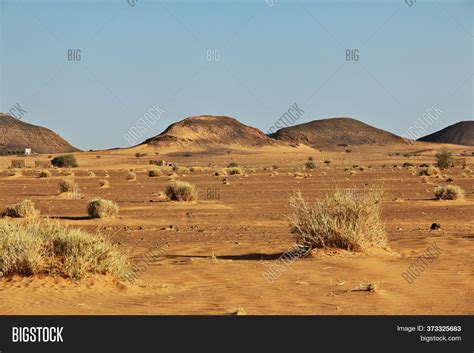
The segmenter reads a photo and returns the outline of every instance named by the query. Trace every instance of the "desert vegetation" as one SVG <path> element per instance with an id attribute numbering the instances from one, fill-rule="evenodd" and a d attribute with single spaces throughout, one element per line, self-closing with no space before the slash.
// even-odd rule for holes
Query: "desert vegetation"
<path id="1" fill-rule="evenodd" d="M 47 178 L 51 177 L 51 172 L 47 170 L 42 170 L 41 172 L 40 170 L 39 177 L 40 178 Z"/>
<path id="2" fill-rule="evenodd" d="M 60 192 L 70 192 L 76 189 L 77 189 L 77 185 L 73 178 L 72 177 L 68 177 L 63 179 L 59 182 L 59 186 Z"/>
<path id="3" fill-rule="evenodd" d="M 3 214 L 8 217 L 17 218 L 31 218 L 39 216 L 39 211 L 35 207 L 34 202 L 28 199 L 21 200 L 21 202 L 7 206 Z"/>
<path id="4" fill-rule="evenodd" d="M 441 173 L 439 168 L 432 165 L 430 165 L 426 167 L 423 167 L 420 169 L 419 174 L 421 176 L 439 176 Z"/>
<path id="5" fill-rule="evenodd" d="M 56 157 L 51 160 L 51 164 L 54 166 L 62 168 L 71 168 L 78 167 L 78 164 L 76 159 L 74 155 L 70 154 L 66 155 L 61 155 Z"/>
<path id="6" fill-rule="evenodd" d="M 440 149 L 435 155 L 435 157 L 437 161 L 437 165 L 439 168 L 444 169 L 450 167 L 452 163 L 453 156 L 452 152 L 446 149 Z"/>
<path id="7" fill-rule="evenodd" d="M 123 280 L 127 279 L 130 268 L 130 264 L 126 256 L 100 234 L 94 235 L 78 230 L 69 228 L 52 221 L 31 220 L 26 223 L 11 223 L 5 220 L 0 220 L 0 256 L 3 260 L 2 271 L 3 277 L 15 274 L 26 275 L 44 274 L 64 276 L 75 280 L 79 280 L 88 274 L 107 274 Z"/>
<path id="8" fill-rule="evenodd" d="M 360 251 L 370 247 L 384 247 L 388 241 L 384 223 L 381 218 L 381 207 L 384 191 L 378 187 L 363 191 L 351 190 L 337 190 L 332 194 L 312 205 L 305 200 L 299 191 L 290 196 L 290 206 L 293 212 L 290 218 L 290 224 L 297 244 L 306 248 L 327 248 L 332 247 L 355 251 Z"/>
<path id="9" fill-rule="evenodd" d="M 167 187 L 165 191 L 165 195 L 172 201 L 193 201 L 197 199 L 197 191 L 194 185 L 186 182 L 176 181 L 172 181 Z"/>
<path id="10" fill-rule="evenodd" d="M 111 200 L 107 200 L 99 198 L 95 198 L 88 202 L 87 207 L 87 211 L 90 218 L 101 218 L 99 219 L 108 218 L 113 218 L 119 213 L 119 208 L 117 204 Z"/>
<path id="11" fill-rule="evenodd" d="M 434 192 L 436 199 L 441 200 L 452 200 L 461 199 L 463 198 L 465 194 L 464 190 L 460 187 L 456 185 L 447 185 L 445 186 L 439 186 L 435 187 Z"/>

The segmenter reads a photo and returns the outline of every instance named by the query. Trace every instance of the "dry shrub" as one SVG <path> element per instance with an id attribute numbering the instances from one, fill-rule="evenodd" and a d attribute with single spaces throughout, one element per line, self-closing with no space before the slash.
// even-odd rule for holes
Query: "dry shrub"
<path id="1" fill-rule="evenodd" d="M 176 201 L 193 201 L 197 199 L 197 192 L 195 186 L 187 182 L 173 181 L 167 187 L 165 191 L 166 196 L 171 200 Z"/>
<path id="2" fill-rule="evenodd" d="M 465 193 L 463 189 L 460 187 L 456 185 L 447 185 L 445 186 L 438 186 L 434 189 L 434 193 L 435 197 L 439 200 L 452 200 L 461 199 L 463 198 Z"/>
<path id="3" fill-rule="evenodd" d="M 73 176 L 74 175 L 73 171 L 69 170 L 68 170 L 64 172 L 64 175 L 67 176 Z"/>
<path id="4" fill-rule="evenodd" d="M 70 178 L 65 178 L 60 181 L 59 184 L 60 192 L 69 192 L 74 190 L 77 188 L 77 184 L 75 182 L 73 178 L 69 177 Z"/>
<path id="5" fill-rule="evenodd" d="M 11 205 L 7 206 L 4 212 L 5 216 L 17 218 L 30 218 L 39 216 L 39 211 L 35 207 L 34 202 L 28 199 L 24 199 L 24 200 L 18 203 Z"/>
<path id="6" fill-rule="evenodd" d="M 437 161 L 437 165 L 439 168 L 444 169 L 450 167 L 452 163 L 453 157 L 453 153 L 446 149 L 440 149 L 435 155 L 435 157 Z"/>
<path id="7" fill-rule="evenodd" d="M 334 194 L 326 196 L 323 200 L 317 202 L 312 206 L 307 203 L 300 192 L 294 193 L 290 198 L 290 206 L 294 212 L 289 219 L 297 244 L 308 249 L 334 247 L 354 251 L 359 251 L 371 247 L 384 247 L 387 243 L 387 236 L 384 223 L 381 219 L 381 205 L 384 191 L 380 188 L 373 188 L 366 191 L 348 190 L 337 190 Z"/>
<path id="8" fill-rule="evenodd" d="M 87 206 L 87 210 L 88 214 L 91 218 L 114 218 L 118 214 L 119 208 L 117 204 L 113 201 L 99 198 L 96 198 L 88 202 Z"/>
<path id="9" fill-rule="evenodd" d="M 316 167 L 316 162 L 313 160 L 309 160 L 305 162 L 305 168 L 308 169 L 315 169 Z"/>
<path id="10" fill-rule="evenodd" d="M 106 179 L 103 179 L 99 180 L 99 183 L 102 188 L 107 188 L 111 185 L 109 183 Z"/>
<path id="11" fill-rule="evenodd" d="M 423 183 L 429 183 L 431 182 L 429 177 L 427 176 L 422 176 L 421 179 Z"/>
<path id="12" fill-rule="evenodd" d="M 128 171 L 126 175 L 125 179 L 131 181 L 136 180 L 136 173 L 132 171 Z"/>
<path id="13" fill-rule="evenodd" d="M 90 177 L 96 177 L 96 174 L 92 171 L 88 171 L 87 175 Z"/>
<path id="14" fill-rule="evenodd" d="M 8 175 L 10 176 L 14 176 L 22 174 L 19 172 L 21 171 L 19 171 L 16 169 L 11 169 L 8 171 Z"/>
<path id="15" fill-rule="evenodd" d="M 41 172 L 40 170 L 39 177 L 40 178 L 48 178 L 52 176 L 50 175 L 52 175 L 50 171 L 46 170 L 42 170 Z"/>
<path id="16" fill-rule="evenodd" d="M 439 175 L 441 174 L 440 169 L 432 165 L 427 166 L 429 167 L 425 167 L 420 170 L 419 175 L 422 176 L 430 176 Z"/>
<path id="17" fill-rule="evenodd" d="M 162 175 L 161 171 L 158 169 L 152 169 L 154 170 L 149 170 L 148 172 L 148 176 L 151 177 L 157 177 Z"/>
<path id="18" fill-rule="evenodd" d="M 226 169 L 227 174 L 230 175 L 240 175 L 244 174 L 242 168 L 238 167 L 230 167 Z"/>
<path id="19" fill-rule="evenodd" d="M 5 276 L 16 274 L 24 275 L 45 274 L 65 276 L 77 280 L 82 278 L 87 274 L 109 274 L 120 279 L 127 279 L 131 268 L 127 257 L 101 235 L 94 235 L 86 233 L 80 230 L 72 229 L 49 220 L 42 222 L 37 219 L 22 223 L 10 223 L 5 220 L 0 220 L 0 258 L 2 258 L 2 271 Z"/>

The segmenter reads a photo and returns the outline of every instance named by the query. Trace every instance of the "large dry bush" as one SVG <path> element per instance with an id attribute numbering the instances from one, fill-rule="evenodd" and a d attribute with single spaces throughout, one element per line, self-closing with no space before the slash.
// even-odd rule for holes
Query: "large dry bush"
<path id="1" fill-rule="evenodd" d="M 117 204 L 113 201 L 99 198 L 96 198 L 88 202 L 87 209 L 88 215 L 92 218 L 112 218 L 116 216 L 119 212 L 119 208 Z"/>
<path id="2" fill-rule="evenodd" d="M 434 193 L 435 197 L 439 200 L 452 200 L 461 199 L 463 198 L 465 193 L 463 189 L 460 187 L 456 185 L 447 185 L 445 186 L 438 186 L 434 189 Z"/>
<path id="3" fill-rule="evenodd" d="M 11 205 L 7 206 L 4 212 L 5 216 L 17 218 L 27 218 L 36 217 L 39 215 L 39 211 L 35 207 L 34 202 L 28 199 L 24 199 L 24 200 L 18 203 Z"/>
<path id="4" fill-rule="evenodd" d="M 176 201 L 193 201 L 197 199 L 197 194 L 196 187 L 190 183 L 178 181 L 175 181 L 170 183 L 167 187 L 165 191 L 166 196 L 171 200 Z"/>
<path id="5" fill-rule="evenodd" d="M 440 149 L 435 155 L 435 157 L 437 161 L 437 165 L 439 168 L 444 169 L 450 167 L 452 163 L 453 157 L 453 153 L 446 149 Z"/>
<path id="6" fill-rule="evenodd" d="M 0 220 L 0 258 L 2 258 L 2 270 L 3 275 L 19 274 L 24 275 L 45 274 L 60 275 L 75 279 L 81 279 L 87 274 L 109 274 L 117 278 L 125 280 L 130 270 L 130 264 L 127 257 L 101 235 L 92 235 L 79 230 L 69 228 L 49 220 L 42 222 L 38 220 L 34 220 L 23 223 L 10 223 L 5 220 Z"/>
<path id="7" fill-rule="evenodd" d="M 305 200 L 299 191 L 290 196 L 290 206 L 293 212 L 290 218 L 290 222 L 297 244 L 306 248 L 322 248 L 333 247 L 356 251 L 371 247 L 384 247 L 388 241 L 384 223 L 381 218 L 381 205 L 384 191 L 380 188 L 374 188 L 366 191 L 348 190 L 338 190 L 312 206 Z"/>

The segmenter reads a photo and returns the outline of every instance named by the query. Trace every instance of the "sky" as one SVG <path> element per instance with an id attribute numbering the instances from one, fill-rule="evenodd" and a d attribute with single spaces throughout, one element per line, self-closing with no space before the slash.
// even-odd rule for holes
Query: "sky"
<path id="1" fill-rule="evenodd" d="M 127 147 L 133 142 L 125 137 L 146 116 L 154 121 L 141 128 L 136 144 L 158 134 L 171 124 L 190 116 L 203 115 L 228 115 L 265 132 L 295 103 L 304 111 L 297 123 L 332 117 L 348 116 L 403 136 L 427 112 L 437 111 L 436 119 L 424 119 L 421 134 L 426 135 L 459 121 L 473 120 L 473 0 L 431 1 L 389 0 L 367 1 L 254 0 L 190 1 L 131 0 L 85 1 L 1 0 L 0 112 L 13 111 L 23 121 L 52 129 L 75 146 L 84 150 Z"/>

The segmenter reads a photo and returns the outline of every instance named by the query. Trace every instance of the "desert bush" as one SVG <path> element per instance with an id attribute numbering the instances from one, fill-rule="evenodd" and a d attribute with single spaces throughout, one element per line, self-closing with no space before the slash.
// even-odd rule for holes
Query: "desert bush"
<path id="1" fill-rule="evenodd" d="M 78 167 L 78 164 L 76 159 L 74 155 L 70 154 L 68 155 L 63 155 L 56 157 L 51 160 L 51 164 L 54 166 L 62 168 L 66 167 L 69 168 L 74 167 Z"/>
<path id="2" fill-rule="evenodd" d="M 16 274 L 25 275 L 43 274 L 60 275 L 78 280 L 89 274 L 108 274 L 126 281 L 131 270 L 130 263 L 125 255 L 123 254 L 102 235 L 94 235 L 86 233 L 80 230 L 72 229 L 49 220 L 44 222 L 36 219 L 23 223 L 12 223 L 0 219 L 0 257 L 3 261 L 2 271 L 4 276 Z"/>
<path id="3" fill-rule="evenodd" d="M 347 190 L 336 190 L 334 194 L 326 196 L 323 200 L 317 202 L 312 206 L 307 203 L 300 192 L 294 193 L 290 198 L 290 206 L 293 212 L 290 218 L 290 224 L 298 245 L 309 249 L 333 247 L 356 251 L 360 251 L 369 247 L 384 247 L 387 242 L 387 236 L 384 224 L 381 218 L 381 206 L 383 195 L 383 190 L 379 188 L 373 188 L 367 191 Z"/>
<path id="4" fill-rule="evenodd" d="M 413 164 L 409 162 L 404 162 L 406 163 L 403 163 L 402 167 L 406 168 L 410 167 L 414 167 L 414 164 Z"/>
<path id="5" fill-rule="evenodd" d="M 73 178 L 70 177 L 62 179 L 59 183 L 59 188 L 61 192 L 69 192 L 74 190 L 77 188 L 77 184 L 75 182 Z"/>
<path id="6" fill-rule="evenodd" d="M 464 196 L 464 190 L 460 187 L 456 185 L 448 185 L 444 186 L 438 186 L 434 189 L 434 193 L 435 197 L 439 200 L 451 200 L 462 199 Z"/>
<path id="7" fill-rule="evenodd" d="M 313 161 L 315 160 L 309 160 L 305 162 L 305 167 L 308 169 L 315 169 L 316 167 L 316 162 Z"/>
<path id="8" fill-rule="evenodd" d="M 48 178 L 52 176 L 50 175 L 52 175 L 50 171 L 46 170 L 42 170 L 41 172 L 40 170 L 39 177 L 40 178 Z"/>
<path id="9" fill-rule="evenodd" d="M 107 188 L 105 187 L 109 187 L 109 183 L 108 180 L 104 179 L 101 179 L 100 181 L 99 179 L 99 183 L 100 187 Z"/>
<path id="10" fill-rule="evenodd" d="M 423 183 L 430 183 L 430 178 L 427 176 L 421 176 L 421 179 Z"/>
<path id="11" fill-rule="evenodd" d="M 425 167 L 420 170 L 419 175 L 422 176 L 429 176 L 440 175 L 440 169 L 432 165 L 427 166 L 429 167 Z"/>
<path id="12" fill-rule="evenodd" d="M 71 170 L 67 170 L 64 172 L 64 176 L 73 176 L 74 174 Z"/>
<path id="13" fill-rule="evenodd" d="M 96 177 L 96 174 L 92 171 L 88 171 L 87 175 L 90 177 Z"/>
<path id="14" fill-rule="evenodd" d="M 442 169 L 443 169 L 447 168 L 451 166 L 452 160 L 453 157 L 452 152 L 446 149 L 440 149 L 435 155 L 435 157 L 437 161 L 437 166 Z"/>
<path id="15" fill-rule="evenodd" d="M 235 162 L 230 162 L 228 166 L 228 168 L 238 167 L 238 163 L 234 161 Z"/>
<path id="16" fill-rule="evenodd" d="M 35 207 L 34 202 L 28 199 L 24 199 L 24 200 L 18 203 L 11 205 L 7 206 L 4 212 L 5 216 L 17 218 L 27 218 L 36 217 L 39 215 L 39 211 Z"/>
<path id="17" fill-rule="evenodd" d="M 131 181 L 136 180 L 136 173 L 132 171 L 127 171 L 127 173 L 125 179 Z"/>
<path id="18" fill-rule="evenodd" d="M 197 199 L 197 192 L 195 186 L 187 182 L 173 181 L 167 187 L 165 191 L 165 195 L 171 200 L 176 201 L 193 201 Z"/>
<path id="19" fill-rule="evenodd" d="M 238 167 L 230 167 L 226 169 L 227 174 L 230 175 L 242 175 L 243 173 L 243 172 L 242 168 Z"/>
<path id="20" fill-rule="evenodd" d="M 314 157 L 313 156 L 309 156 L 308 159 L 310 161 L 314 161 Z"/>
<path id="21" fill-rule="evenodd" d="M 154 170 L 149 170 L 148 172 L 148 176 L 151 177 L 157 177 L 162 175 L 161 171 L 157 169 L 152 169 Z"/>
<path id="22" fill-rule="evenodd" d="M 88 202 L 87 206 L 87 210 L 89 217 L 94 218 L 113 218 L 117 215 L 119 210 L 118 205 L 114 202 L 110 200 L 105 200 L 100 198 L 96 198 Z"/>
<path id="23" fill-rule="evenodd" d="M 14 176 L 22 174 L 19 172 L 21 171 L 19 171 L 16 169 L 11 169 L 8 171 L 8 175 L 10 176 Z"/>

